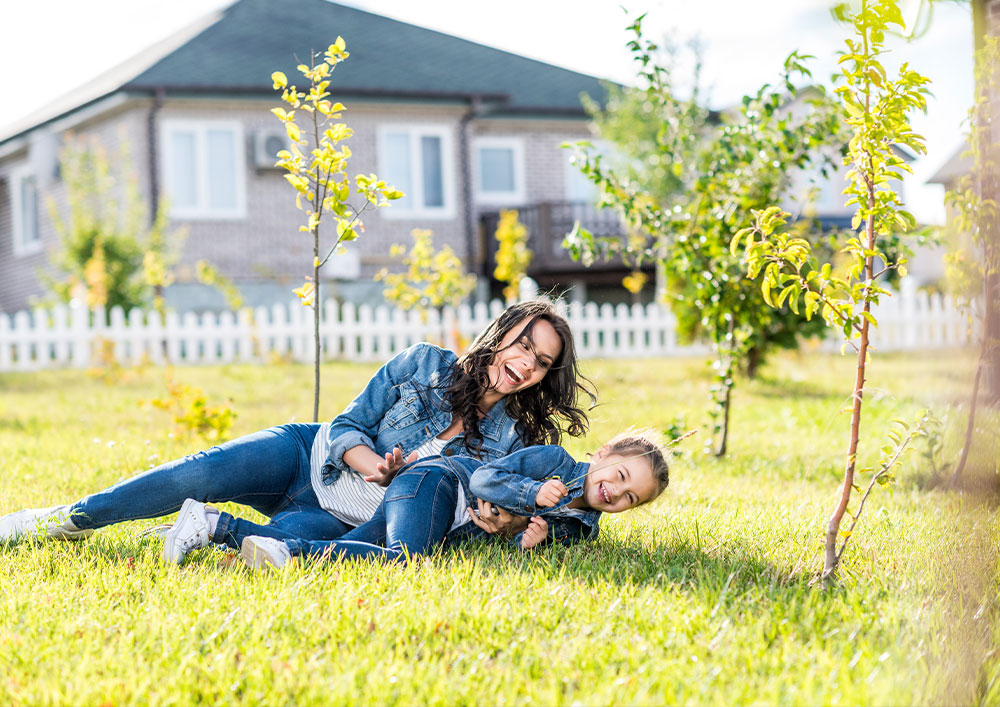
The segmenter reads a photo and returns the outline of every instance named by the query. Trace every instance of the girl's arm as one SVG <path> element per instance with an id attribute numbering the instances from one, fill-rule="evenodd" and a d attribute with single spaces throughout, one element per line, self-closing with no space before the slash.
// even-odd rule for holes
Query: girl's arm
<path id="1" fill-rule="evenodd" d="M 535 502 L 539 490 L 550 477 L 569 478 L 576 463 L 565 450 L 556 446 L 535 446 L 525 448 L 497 460 L 481 466 L 474 471 L 470 480 L 470 490 L 474 496 L 507 509 L 516 514 L 530 516 L 537 510 Z"/>
<path id="2" fill-rule="evenodd" d="M 569 546 L 581 541 L 595 539 L 598 533 L 598 526 L 588 526 L 576 518 L 566 517 L 555 517 L 551 516 L 540 520 L 547 525 L 545 535 L 537 539 L 529 535 L 531 527 L 514 539 L 514 544 L 524 550 L 556 543 Z M 532 524 L 537 519 L 533 517 L 531 520 Z"/>

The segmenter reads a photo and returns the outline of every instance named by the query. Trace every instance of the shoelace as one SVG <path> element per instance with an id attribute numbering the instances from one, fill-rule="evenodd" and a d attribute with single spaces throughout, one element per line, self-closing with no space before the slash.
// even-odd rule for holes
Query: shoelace
<path id="1" fill-rule="evenodd" d="M 200 545 L 201 541 L 201 531 L 204 530 L 207 534 L 207 527 L 194 520 L 193 524 L 195 532 L 182 542 L 181 546 L 182 550 L 186 552 Z"/>

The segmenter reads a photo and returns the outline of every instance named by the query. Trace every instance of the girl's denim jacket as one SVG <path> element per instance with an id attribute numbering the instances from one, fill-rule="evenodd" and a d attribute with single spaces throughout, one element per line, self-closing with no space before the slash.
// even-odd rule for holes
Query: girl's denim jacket
<path id="1" fill-rule="evenodd" d="M 456 457 L 449 461 L 450 467 L 468 480 L 468 492 L 475 497 L 499 506 L 516 515 L 543 517 L 549 525 L 549 539 L 565 544 L 597 538 L 599 530 L 600 511 L 568 509 L 568 504 L 583 494 L 585 478 L 591 464 L 575 461 L 561 446 L 539 445 L 524 448 L 499 459 L 485 463 L 468 457 Z M 544 508 L 535 506 L 534 501 L 539 490 L 546 481 L 553 478 L 561 480 L 568 488 L 569 494 L 552 507 Z M 485 532 L 470 523 L 458 528 L 449 535 L 450 542 L 469 536 L 475 537 L 486 536 Z M 520 548 L 519 533 L 512 541 Z"/>
<path id="2" fill-rule="evenodd" d="M 329 430 L 330 452 L 322 470 L 324 483 L 331 484 L 349 467 L 342 459 L 346 451 L 359 445 L 365 445 L 381 456 L 399 446 L 405 456 L 432 437 L 437 436 L 451 424 L 452 414 L 442 394 L 449 383 L 458 357 L 452 352 L 426 343 L 419 343 L 398 354 L 379 369 L 359 395 L 332 422 Z M 505 402 L 502 398 L 480 421 L 479 428 L 482 438 L 479 455 L 485 460 L 497 459 L 524 447 L 518 425 L 505 411 Z M 440 453 L 447 457 L 457 454 L 470 455 L 464 445 L 465 433 L 460 433 L 448 441 Z"/>

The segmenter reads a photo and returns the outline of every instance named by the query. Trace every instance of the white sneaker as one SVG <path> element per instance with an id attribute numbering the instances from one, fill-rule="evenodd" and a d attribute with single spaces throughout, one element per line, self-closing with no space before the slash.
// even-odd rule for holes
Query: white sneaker
<path id="1" fill-rule="evenodd" d="M 69 540 L 79 540 L 87 537 L 93 533 L 93 529 L 79 529 L 69 517 L 69 504 L 40 509 L 27 509 L 14 512 L 0 518 L 0 541 L 13 541 L 23 537 L 42 538 Z"/>
<path id="2" fill-rule="evenodd" d="M 245 563 L 252 569 L 260 569 L 269 566 L 275 568 L 283 567 L 291 558 L 290 552 L 285 542 L 277 539 L 263 536 L 248 536 L 241 542 L 241 556 Z"/>
<path id="3" fill-rule="evenodd" d="M 164 536 L 163 558 L 165 562 L 179 565 L 191 551 L 206 547 L 211 543 L 210 539 L 212 532 L 207 516 L 209 512 L 218 512 L 193 498 L 185 500 L 179 512 L 177 520 Z"/>

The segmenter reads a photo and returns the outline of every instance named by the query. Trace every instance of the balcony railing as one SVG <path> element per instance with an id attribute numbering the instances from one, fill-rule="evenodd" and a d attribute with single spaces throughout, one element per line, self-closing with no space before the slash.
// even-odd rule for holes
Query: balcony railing
<path id="1" fill-rule="evenodd" d="M 588 269 L 574 259 L 562 246 L 563 237 L 572 230 L 576 222 L 598 237 L 625 238 L 625 230 L 617 213 L 611 209 L 598 209 L 588 202 L 561 201 L 557 202 L 541 202 L 529 206 L 517 208 L 520 222 L 529 230 L 528 246 L 534 256 L 528 270 L 529 276 L 580 273 L 586 271 L 606 271 L 623 269 L 620 263 L 596 262 Z M 495 256 L 498 245 L 495 236 L 499 216 L 499 212 L 487 212 L 480 215 L 485 257 L 485 274 L 491 275 L 495 267 Z"/>

